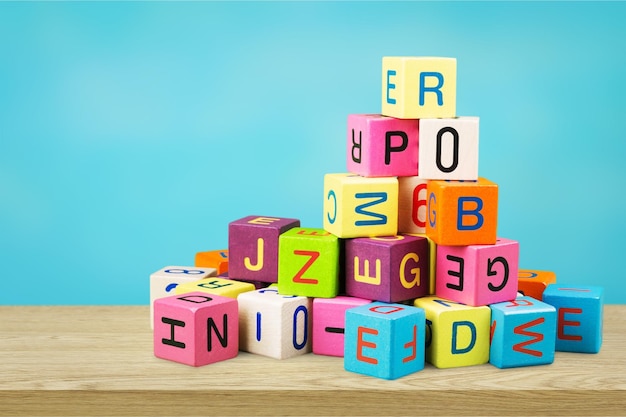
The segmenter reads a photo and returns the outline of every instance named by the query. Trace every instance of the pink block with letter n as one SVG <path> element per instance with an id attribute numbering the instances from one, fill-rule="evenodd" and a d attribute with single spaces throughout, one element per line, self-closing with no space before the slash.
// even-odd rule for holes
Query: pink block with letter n
<path id="1" fill-rule="evenodd" d="M 481 306 L 516 299 L 518 287 L 517 281 L 519 254 L 519 242 L 499 237 L 494 245 L 442 246 L 437 246 L 436 285 L 436 293 L 439 297 L 472 306 Z"/>
<path id="2" fill-rule="evenodd" d="M 230 298 L 198 292 L 183 294 L 157 299 L 154 303 L 154 330 L 153 334 L 154 352 L 156 357 L 194 366 L 200 366 L 236 357 L 239 349 L 238 324 L 238 307 L 237 300 Z"/>
<path id="3" fill-rule="evenodd" d="M 371 114 L 353 114 L 348 116 L 347 149 L 347 168 L 349 172 L 369 177 L 384 176 L 416 176 L 418 171 L 418 120 L 406 120 Z"/>
<path id="4" fill-rule="evenodd" d="M 281 234 L 294 227 L 301 226 L 298 219 L 256 216 L 248 216 L 241 219 L 231 222 L 228 229 L 229 263 L 229 269 L 228 274 L 231 279 L 239 279 L 272 283 L 277 282 L 278 264 L 278 239 Z"/>

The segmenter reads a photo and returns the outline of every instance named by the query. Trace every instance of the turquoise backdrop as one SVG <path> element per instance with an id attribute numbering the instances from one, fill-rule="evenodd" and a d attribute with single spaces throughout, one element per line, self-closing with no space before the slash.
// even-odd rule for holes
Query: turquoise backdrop
<path id="1" fill-rule="evenodd" d="M 322 227 L 323 174 L 345 171 L 345 123 L 349 113 L 379 113 L 381 105 L 381 61 L 383 56 L 450 56 L 458 59 L 457 115 L 480 116 L 480 174 L 500 184 L 499 235 L 520 241 L 520 267 L 555 271 L 560 283 L 603 285 L 608 303 L 626 303 L 624 264 L 625 213 L 626 13 L 625 2 L 394 2 L 54 2 L 50 3 L 0 3 L 0 237 L 1 275 L 0 304 L 148 304 L 148 274 L 167 265 L 192 265 L 197 251 L 227 248 L 227 222 L 252 214 L 300 218 L 304 226 Z"/>

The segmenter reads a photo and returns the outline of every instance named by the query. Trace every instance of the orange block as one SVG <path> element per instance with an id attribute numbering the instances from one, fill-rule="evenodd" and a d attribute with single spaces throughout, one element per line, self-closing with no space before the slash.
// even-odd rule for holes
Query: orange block
<path id="1" fill-rule="evenodd" d="M 214 251 L 197 252 L 195 256 L 195 266 L 208 268 L 209 267 L 217 269 L 217 274 L 220 275 L 228 271 L 228 250 L 212 250 Z"/>
<path id="2" fill-rule="evenodd" d="M 537 300 L 542 301 L 544 291 L 549 284 L 556 283 L 556 274 L 550 271 L 546 271 L 523 269 L 519 269 L 518 274 L 518 291 Z"/>
<path id="3" fill-rule="evenodd" d="M 496 244 L 498 201 L 498 184 L 481 177 L 476 181 L 452 181 L 440 180 L 428 181 L 427 190 L 427 210 L 426 235 L 439 245 L 457 246 L 483 244 Z"/>

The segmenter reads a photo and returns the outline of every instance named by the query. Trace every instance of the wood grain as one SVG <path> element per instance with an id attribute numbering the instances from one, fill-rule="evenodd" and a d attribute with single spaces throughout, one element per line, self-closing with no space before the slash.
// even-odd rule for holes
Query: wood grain
<path id="1" fill-rule="evenodd" d="M 626 306 L 605 305 L 604 342 L 601 352 L 594 355 L 558 352 L 553 365 L 501 370 L 489 365 L 437 370 L 429 365 L 422 371 L 394 381 L 389 381 L 345 372 L 342 359 L 308 354 L 283 361 L 244 353 L 231 360 L 197 368 L 158 359 L 153 356 L 148 306 L 0 307 L 0 415 L 128 416 L 197 415 L 308 415 L 626 415 Z"/>

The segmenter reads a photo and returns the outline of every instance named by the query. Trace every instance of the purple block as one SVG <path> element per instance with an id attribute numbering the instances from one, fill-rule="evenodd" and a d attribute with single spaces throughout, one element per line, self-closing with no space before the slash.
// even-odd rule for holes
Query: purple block
<path id="1" fill-rule="evenodd" d="M 346 240 L 345 247 L 346 293 L 351 296 L 391 303 L 405 301 L 428 295 L 429 287 L 429 246 L 427 238 L 418 236 L 399 235 L 386 237 L 358 238 Z"/>
<path id="2" fill-rule="evenodd" d="M 252 215 L 229 223 L 229 278 L 272 283 L 277 282 L 278 266 L 278 241 L 279 235 L 294 227 L 299 227 L 301 222 L 297 219 L 259 216 Z"/>

